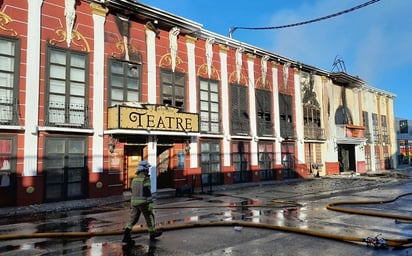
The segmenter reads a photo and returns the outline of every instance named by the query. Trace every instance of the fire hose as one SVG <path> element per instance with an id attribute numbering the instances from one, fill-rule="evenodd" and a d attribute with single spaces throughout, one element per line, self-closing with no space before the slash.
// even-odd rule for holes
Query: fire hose
<path id="1" fill-rule="evenodd" d="M 282 226 L 262 223 L 255 223 L 244 221 L 220 221 L 218 222 L 192 223 L 165 225 L 159 228 L 163 231 L 169 231 L 193 228 L 222 227 L 246 227 L 281 231 L 306 235 L 340 241 L 359 243 L 366 243 L 366 245 L 372 245 L 376 247 L 383 247 L 406 248 L 412 246 L 412 238 L 386 239 L 375 237 L 369 237 L 365 238 L 332 234 L 325 232 L 303 229 L 295 227 Z M 339 205 L 374 204 L 381 204 L 393 202 L 404 196 L 412 195 L 412 193 L 407 193 L 388 200 L 364 201 L 344 201 L 327 204 L 326 208 L 330 210 L 353 214 L 367 215 L 372 216 L 388 218 L 394 218 L 395 222 L 399 219 L 408 221 L 412 220 L 412 216 L 399 215 L 387 213 L 366 211 L 341 207 Z M 119 235 L 123 234 L 123 230 L 113 230 L 109 231 L 79 232 L 56 232 L 42 233 L 16 234 L 0 235 L 0 241 L 6 240 L 41 238 L 70 239 L 82 237 L 107 236 L 114 235 Z M 209 206 L 167 207 L 155 207 L 155 209 L 195 208 L 209 208 L 213 206 Z M 143 226 L 135 226 L 132 231 L 134 233 L 144 233 L 148 232 L 147 228 L 143 228 Z M 247 205 L 233 206 L 219 205 L 219 207 L 268 207 L 271 205 Z M 287 205 L 294 205 L 298 206 L 299 204 L 286 201 L 282 202 Z M 271 201 L 275 203 L 283 203 L 276 200 Z"/>

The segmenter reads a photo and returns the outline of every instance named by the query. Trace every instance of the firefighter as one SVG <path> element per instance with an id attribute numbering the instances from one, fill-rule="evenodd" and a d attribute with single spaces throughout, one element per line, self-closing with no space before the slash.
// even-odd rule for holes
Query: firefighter
<path id="1" fill-rule="evenodd" d="M 150 236 L 150 240 L 153 240 L 157 237 L 161 236 L 162 232 L 156 230 L 155 223 L 155 217 L 153 211 L 153 203 L 152 199 L 150 178 L 149 169 L 152 166 L 146 161 L 141 161 L 137 168 L 136 176 L 133 178 L 131 186 L 131 212 L 130 219 L 125 228 L 124 235 L 122 242 L 128 244 L 133 244 L 134 242 L 131 237 L 131 232 L 133 227 L 138 221 L 141 214 L 142 213 L 144 217 L 147 224 L 148 230 Z"/>

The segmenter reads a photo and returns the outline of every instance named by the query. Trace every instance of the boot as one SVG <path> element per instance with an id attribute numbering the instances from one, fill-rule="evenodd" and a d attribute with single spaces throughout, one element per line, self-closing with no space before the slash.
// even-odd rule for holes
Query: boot
<path id="1" fill-rule="evenodd" d="M 133 244 L 134 242 L 134 241 L 131 237 L 131 230 L 130 228 L 126 228 L 124 232 L 124 236 L 123 237 L 122 242 L 128 244 Z"/>
<path id="2" fill-rule="evenodd" d="M 161 231 L 153 231 L 155 232 L 150 232 L 150 240 L 155 240 L 155 238 L 161 236 L 163 232 Z"/>

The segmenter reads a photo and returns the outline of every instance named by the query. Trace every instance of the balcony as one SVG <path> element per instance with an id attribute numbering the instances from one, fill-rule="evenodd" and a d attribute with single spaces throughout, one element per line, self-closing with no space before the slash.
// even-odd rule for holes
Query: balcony
<path id="1" fill-rule="evenodd" d="M 337 143 L 348 144 L 359 144 L 366 141 L 367 139 L 365 136 L 365 128 L 364 126 L 360 126 L 347 124 L 342 124 L 344 125 L 336 125 L 336 135 Z"/>
<path id="2" fill-rule="evenodd" d="M 304 137 L 305 139 L 314 140 L 323 140 L 325 139 L 324 134 L 324 129 L 319 127 L 309 126 L 305 126 L 304 129 Z"/>
<path id="3" fill-rule="evenodd" d="M 70 128 L 89 128 L 89 112 L 88 107 L 83 104 L 79 104 L 75 103 L 67 104 L 63 102 L 50 102 L 47 109 L 46 113 L 45 122 L 45 126 L 63 127 Z"/>

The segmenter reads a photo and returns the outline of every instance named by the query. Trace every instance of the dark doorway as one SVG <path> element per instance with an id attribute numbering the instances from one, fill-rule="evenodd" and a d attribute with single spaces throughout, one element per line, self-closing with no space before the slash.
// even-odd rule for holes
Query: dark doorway
<path id="1" fill-rule="evenodd" d="M 356 166 L 355 149 L 355 145 L 351 144 L 339 144 L 338 147 L 338 151 L 339 171 L 342 172 L 356 172 Z"/>
<path id="2" fill-rule="evenodd" d="M 168 145 L 162 145 L 157 147 L 157 157 L 158 161 L 157 166 L 157 188 L 171 188 L 174 186 L 173 181 L 173 171 L 170 167 L 170 150 L 172 146 Z"/>

